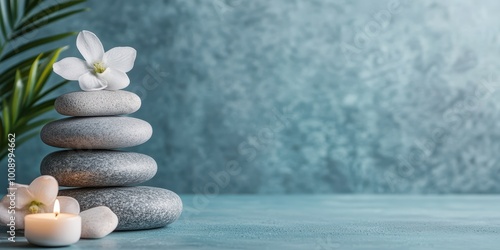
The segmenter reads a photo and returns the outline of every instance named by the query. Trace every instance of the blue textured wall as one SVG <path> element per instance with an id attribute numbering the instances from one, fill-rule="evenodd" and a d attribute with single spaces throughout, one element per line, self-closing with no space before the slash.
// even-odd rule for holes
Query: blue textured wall
<path id="1" fill-rule="evenodd" d="M 219 192 L 230 193 L 389 192 L 432 193 L 500 192 L 500 109 L 498 75 L 500 48 L 500 1 L 326 1 L 261 0 L 257 1 L 108 1 L 92 0 L 87 3 L 92 10 L 50 29 L 91 30 L 99 36 L 107 49 L 120 45 L 134 46 L 138 51 L 136 65 L 130 74 L 133 83 L 128 89 L 139 94 L 143 101 L 142 109 L 133 116 L 149 121 L 155 130 L 150 142 L 130 150 L 151 154 L 159 164 L 159 173 L 147 184 L 165 187 L 181 193 Z M 37 139 L 18 149 L 20 179 L 27 182 L 37 176 L 39 163 L 45 154 L 54 150 Z M 62 56 L 78 56 L 73 39 L 66 41 L 73 46 Z M 214 182 L 214 175 L 230 177 L 229 184 Z M 79 89 L 75 82 L 60 93 Z"/>

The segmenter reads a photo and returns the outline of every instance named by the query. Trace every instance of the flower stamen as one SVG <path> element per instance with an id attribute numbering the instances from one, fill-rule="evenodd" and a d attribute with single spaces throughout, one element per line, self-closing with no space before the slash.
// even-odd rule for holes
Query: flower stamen
<path id="1" fill-rule="evenodd" d="M 43 202 L 33 201 L 29 204 L 29 208 L 28 209 L 31 214 L 35 214 L 37 213 L 41 210 L 41 206 L 43 206 Z"/>
<path id="2" fill-rule="evenodd" d="M 99 73 L 99 74 L 104 72 L 106 69 L 106 68 L 103 62 L 98 62 L 93 64 L 95 73 Z"/>

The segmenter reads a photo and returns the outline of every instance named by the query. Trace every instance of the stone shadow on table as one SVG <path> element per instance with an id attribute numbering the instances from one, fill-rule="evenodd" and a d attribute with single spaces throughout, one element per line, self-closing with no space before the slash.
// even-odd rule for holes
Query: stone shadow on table
<path id="1" fill-rule="evenodd" d="M 15 249 L 13 248 L 20 249 L 40 249 L 40 247 L 30 244 L 29 243 L 25 241 L 21 242 L 7 242 L 3 241 L 1 242 L 0 243 L 0 249 Z"/>

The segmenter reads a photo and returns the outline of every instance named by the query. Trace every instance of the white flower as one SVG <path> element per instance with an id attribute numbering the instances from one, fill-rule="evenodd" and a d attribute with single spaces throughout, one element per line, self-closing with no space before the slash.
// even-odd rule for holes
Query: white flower
<path id="1" fill-rule="evenodd" d="M 131 47 L 116 47 L 105 52 L 102 44 L 98 37 L 92 32 L 84 30 L 79 33 L 76 44 L 85 61 L 75 57 L 71 57 L 65 58 L 57 62 L 52 66 L 55 73 L 68 80 L 78 80 L 81 89 L 87 91 L 92 91 L 104 89 L 113 90 L 123 89 L 129 85 L 130 81 L 126 73 L 133 68 L 136 55 L 136 50 Z"/>
<path id="2" fill-rule="evenodd" d="M 1 199 L 0 204 L 0 222 L 4 225 L 10 223 L 10 216 L 15 217 L 15 225 L 16 229 L 24 229 L 24 219 L 25 215 L 35 213 L 52 213 L 55 200 L 59 199 L 61 212 L 75 214 L 79 214 L 80 210 L 78 201 L 71 197 L 61 196 L 57 196 L 58 192 L 58 184 L 54 177 L 46 175 L 36 178 L 28 187 L 27 185 L 17 184 L 8 189 L 8 194 Z"/>

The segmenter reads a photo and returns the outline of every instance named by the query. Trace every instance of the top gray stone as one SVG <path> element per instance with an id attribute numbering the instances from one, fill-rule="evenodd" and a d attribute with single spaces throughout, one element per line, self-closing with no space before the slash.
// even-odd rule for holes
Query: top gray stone
<path id="1" fill-rule="evenodd" d="M 58 97 L 55 102 L 55 108 L 58 113 L 69 116 L 99 116 L 122 115 L 134 113 L 141 107 L 141 99 L 134 93 L 122 90 L 111 91 L 105 90 L 100 90 L 98 91 L 78 91 L 65 94 Z"/>

